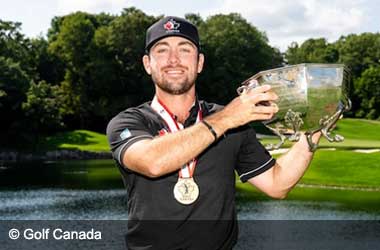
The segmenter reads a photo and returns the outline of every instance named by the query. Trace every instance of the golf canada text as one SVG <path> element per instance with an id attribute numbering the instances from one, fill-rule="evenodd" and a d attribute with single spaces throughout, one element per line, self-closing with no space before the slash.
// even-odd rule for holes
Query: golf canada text
<path id="1" fill-rule="evenodd" d="M 100 240 L 102 239 L 102 235 L 100 231 L 96 231 L 92 229 L 88 231 L 72 231 L 64 230 L 60 228 L 57 228 L 53 230 L 51 230 L 48 228 L 44 228 L 41 230 L 34 230 L 29 228 L 24 230 L 23 235 L 25 239 L 30 240 L 47 240 L 50 238 L 52 238 L 56 240 Z"/>

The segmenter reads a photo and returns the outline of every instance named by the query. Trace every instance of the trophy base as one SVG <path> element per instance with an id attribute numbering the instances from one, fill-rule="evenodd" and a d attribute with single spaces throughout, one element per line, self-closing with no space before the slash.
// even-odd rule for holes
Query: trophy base
<path id="1" fill-rule="evenodd" d="M 343 113 L 351 109 L 351 101 L 347 100 L 347 105 L 345 105 L 341 102 L 339 103 L 338 110 L 331 116 L 326 116 L 322 118 L 319 122 L 320 126 L 316 129 L 306 131 L 305 133 L 309 147 L 310 152 L 314 152 L 318 148 L 318 144 L 314 143 L 312 140 L 313 135 L 318 132 L 321 132 L 323 137 L 327 139 L 330 142 L 340 142 L 344 141 L 344 136 L 337 134 L 333 134 L 332 131 L 335 127 L 336 122 L 343 117 Z M 273 127 L 266 124 L 265 126 L 271 130 L 275 135 L 279 137 L 280 141 L 276 144 L 270 144 L 266 146 L 266 149 L 270 151 L 273 150 L 278 149 L 288 140 L 294 142 L 300 140 L 301 134 L 300 128 L 304 123 L 301 117 L 301 112 L 295 112 L 289 109 L 285 116 L 285 124 L 291 129 L 287 129 L 280 123 L 276 123 Z"/>

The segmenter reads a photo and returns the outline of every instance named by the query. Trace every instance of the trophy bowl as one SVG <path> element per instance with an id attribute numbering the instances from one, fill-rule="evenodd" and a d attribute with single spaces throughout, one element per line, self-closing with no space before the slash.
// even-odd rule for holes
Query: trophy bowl
<path id="1" fill-rule="evenodd" d="M 323 136 L 330 142 L 339 142 L 344 140 L 343 136 L 331 133 L 335 124 L 342 115 L 351 108 L 351 102 L 348 96 L 349 91 L 350 71 L 342 64 L 322 64 L 307 63 L 303 64 L 292 65 L 260 72 L 251 77 L 243 82 L 237 91 L 240 96 L 247 91 L 260 85 L 271 85 L 272 89 L 279 97 L 276 103 L 279 109 L 278 113 L 270 120 L 263 121 L 263 124 L 272 132 L 280 138 L 279 143 L 275 144 L 267 145 L 267 149 L 271 150 L 280 148 L 286 140 L 293 141 L 298 141 L 302 132 L 305 132 L 309 145 L 311 151 L 316 151 L 317 145 L 312 142 L 311 138 L 314 133 L 321 131 Z M 268 105 L 265 102 L 260 105 Z"/>

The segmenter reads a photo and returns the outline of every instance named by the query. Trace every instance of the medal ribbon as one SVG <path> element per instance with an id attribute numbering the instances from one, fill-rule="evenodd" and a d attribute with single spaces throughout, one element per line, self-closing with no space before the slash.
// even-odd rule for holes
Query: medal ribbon
<path id="1" fill-rule="evenodd" d="M 174 116 L 162 102 L 155 96 L 152 101 L 151 106 L 163 119 L 165 122 L 168 128 L 171 133 L 179 131 L 185 128 L 184 127 L 181 123 L 179 123 L 175 120 Z M 196 165 L 197 161 L 198 160 L 194 159 L 189 162 L 180 168 L 179 175 L 182 178 L 191 178 L 193 175 Z M 202 119 L 202 111 L 201 106 L 199 103 L 199 108 L 197 116 L 196 123 L 200 122 Z"/>

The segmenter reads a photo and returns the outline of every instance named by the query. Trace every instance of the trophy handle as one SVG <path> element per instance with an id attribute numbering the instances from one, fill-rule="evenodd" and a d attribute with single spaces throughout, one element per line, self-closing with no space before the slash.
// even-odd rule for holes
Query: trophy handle
<path id="1" fill-rule="evenodd" d="M 248 91 L 259 86 L 259 84 L 257 80 L 253 77 L 252 77 L 244 81 L 240 87 L 238 87 L 236 91 L 237 91 L 238 95 L 242 95 L 243 93 Z"/>
<path id="2" fill-rule="evenodd" d="M 284 144 L 287 138 L 284 134 L 281 133 L 280 128 L 277 128 L 275 129 L 268 126 L 266 126 L 272 133 L 279 137 L 280 141 L 276 144 L 268 144 L 265 148 L 269 151 L 273 150 L 278 149 Z"/>
<path id="3" fill-rule="evenodd" d="M 346 97 L 346 104 L 345 104 L 341 101 L 340 101 L 336 112 L 331 116 L 330 117 L 326 116 L 320 120 L 320 126 L 319 128 L 314 130 L 308 131 L 304 134 L 306 135 L 309 146 L 309 151 L 313 152 L 317 149 L 318 145 L 318 144 L 312 142 L 312 136 L 316 133 L 320 131 L 321 131 L 322 135 L 330 142 L 341 142 L 345 139 L 342 135 L 336 134 L 332 134 L 331 132 L 335 127 L 335 125 L 339 119 L 343 116 L 343 113 L 351 109 L 352 105 L 352 103 L 350 99 Z"/>
<path id="4" fill-rule="evenodd" d="M 276 128 L 271 128 L 271 127 L 264 124 L 269 130 L 277 136 L 278 136 L 280 140 L 281 141 L 276 144 L 269 144 L 266 148 L 267 150 L 271 150 L 278 149 L 284 144 L 286 140 L 288 140 L 292 142 L 297 141 L 300 139 L 301 134 L 300 129 L 304 123 L 301 117 L 302 114 L 300 112 L 296 112 L 290 109 L 289 109 L 286 114 L 284 118 L 286 124 L 288 128 L 291 128 L 292 134 L 291 132 L 289 136 L 284 135 L 289 132 L 289 130 L 282 128 L 280 123 L 276 123 Z"/>

